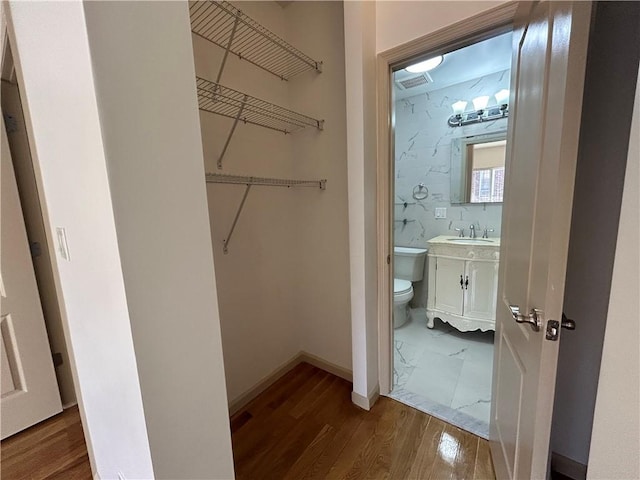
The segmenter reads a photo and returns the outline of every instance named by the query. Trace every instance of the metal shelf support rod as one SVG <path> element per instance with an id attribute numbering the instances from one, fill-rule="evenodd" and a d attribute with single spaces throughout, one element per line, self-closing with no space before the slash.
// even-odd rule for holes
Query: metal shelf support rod
<path id="1" fill-rule="evenodd" d="M 244 95 L 242 103 L 235 118 L 232 126 L 221 153 L 218 159 L 217 164 L 217 168 L 222 170 L 222 162 L 232 137 L 234 133 L 243 111 L 247 100 L 247 95 Z"/>
<path id="2" fill-rule="evenodd" d="M 227 59 L 232 43 L 234 39 L 238 24 L 240 19 L 241 11 L 238 10 L 237 15 L 236 13 L 234 22 L 229 40 L 226 47 L 225 51 L 216 80 L 216 84 L 220 83 L 221 78 Z"/>
<path id="3" fill-rule="evenodd" d="M 228 246 L 230 242 L 232 236 L 238 220 L 244 206 L 246 199 L 251 188 L 251 184 L 247 184 L 241 201 L 232 224 L 229 233 L 226 238 L 223 242 L 223 253 L 226 254 L 228 253 Z"/>

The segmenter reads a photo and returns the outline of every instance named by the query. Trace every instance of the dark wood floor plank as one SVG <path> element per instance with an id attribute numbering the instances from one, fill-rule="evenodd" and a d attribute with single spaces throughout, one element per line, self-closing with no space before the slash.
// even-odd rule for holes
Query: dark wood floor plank
<path id="1" fill-rule="evenodd" d="M 445 423 L 435 417 L 431 417 L 429 421 L 425 432 L 422 438 L 410 472 L 408 478 L 415 479 L 429 479 L 435 462 L 438 456 L 438 448 L 442 434 L 446 425 Z"/>
<path id="2" fill-rule="evenodd" d="M 288 414 L 292 407 L 303 398 L 306 392 L 315 382 L 321 372 L 307 364 L 308 368 L 297 368 L 279 380 L 266 392 L 266 402 L 259 397 L 249 405 L 252 417 L 232 437 L 234 460 L 241 474 L 252 469 L 254 464 L 260 462 L 260 458 L 270 450 L 280 437 L 286 436 L 289 431 L 297 424 L 296 420 Z M 237 413 L 232 420 L 239 418 L 243 411 Z"/>
<path id="3" fill-rule="evenodd" d="M 72 479 L 91 479 L 91 472 L 83 432 L 77 407 L 73 407 L 53 417 L 6 439 L 1 442 L 0 478 L 17 480 Z"/>
<path id="4" fill-rule="evenodd" d="M 402 433 L 403 439 L 399 442 L 399 447 L 394 450 L 391 461 L 391 468 L 388 475 L 384 475 L 381 479 L 404 480 L 408 479 L 411 468 L 416 457 L 424 435 L 431 417 L 422 413 L 414 409 L 410 409 L 409 417 L 407 419 L 407 426 Z"/>
<path id="5" fill-rule="evenodd" d="M 311 443 L 302 453 L 291 467 L 283 478 L 283 480 L 298 480 L 305 477 L 303 476 L 312 469 L 314 462 L 334 439 L 337 431 L 331 426 L 326 424 L 316 436 Z"/>
<path id="6" fill-rule="evenodd" d="M 378 479 L 385 478 L 389 475 L 392 465 L 392 461 L 401 447 L 401 439 L 407 429 L 407 422 L 411 413 L 416 412 L 412 408 L 394 401 L 390 406 L 395 415 L 390 417 L 387 425 L 384 425 L 384 418 L 381 423 L 380 433 L 374 441 L 377 443 L 375 450 L 375 456 L 363 476 L 356 478 L 367 478 Z"/>
<path id="7" fill-rule="evenodd" d="M 477 457 L 478 441 L 478 437 L 470 433 L 453 426 L 447 426 L 446 432 L 458 442 L 459 447 L 457 455 L 453 465 L 452 478 L 456 479 L 467 480 L 472 478 L 475 470 L 475 462 Z"/>
<path id="8" fill-rule="evenodd" d="M 495 474 L 491 456 L 489 443 L 482 439 L 478 439 L 478 445 L 473 478 L 475 480 L 495 480 Z"/>
<path id="9" fill-rule="evenodd" d="M 237 480 L 311 480 L 368 479 L 375 480 L 462 479 L 495 480 L 488 442 L 384 396 L 367 412 L 351 403 L 351 383 L 307 364 L 297 366 L 267 389 L 231 419 L 234 460 Z M 3 479 L 20 480 L 91 480 L 91 473 L 78 410 L 73 408 L 2 442 L 0 473 Z"/>
<path id="10" fill-rule="evenodd" d="M 326 478 L 341 479 L 347 475 L 362 455 L 362 450 L 371 436 L 375 434 L 376 428 L 383 412 L 383 408 L 376 408 L 375 407 L 364 417 L 353 434 L 348 440 L 335 460 L 328 473 Z"/>
<path id="11" fill-rule="evenodd" d="M 362 432 L 365 436 L 364 438 L 358 437 L 354 437 L 355 441 L 347 447 L 355 451 L 354 459 L 352 462 L 346 454 L 346 449 L 343 451 L 342 462 L 337 462 L 329 473 L 337 478 L 348 480 L 358 480 L 364 478 L 370 466 L 374 464 L 382 443 L 382 439 L 387 437 L 400 411 L 394 408 L 378 409 L 380 412 L 380 417 L 372 426 L 369 434 L 366 430 Z M 345 465 L 347 471 L 343 473 L 336 465 Z"/>

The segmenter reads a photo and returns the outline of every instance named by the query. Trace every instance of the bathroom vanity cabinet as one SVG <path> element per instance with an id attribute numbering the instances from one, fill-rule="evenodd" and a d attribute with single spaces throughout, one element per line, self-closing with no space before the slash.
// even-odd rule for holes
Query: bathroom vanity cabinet
<path id="1" fill-rule="evenodd" d="M 470 331 L 479 329 L 483 331 L 495 330 L 495 317 L 497 297 L 499 255 L 500 239 L 475 239 L 440 236 L 428 241 L 428 280 L 427 327 L 433 328 L 434 319 L 438 318 L 461 331 Z"/>

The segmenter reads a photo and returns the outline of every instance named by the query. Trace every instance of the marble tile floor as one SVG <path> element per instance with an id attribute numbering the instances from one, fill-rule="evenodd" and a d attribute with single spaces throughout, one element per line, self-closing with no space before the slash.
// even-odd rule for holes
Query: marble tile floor
<path id="1" fill-rule="evenodd" d="M 411 309 L 411 321 L 394 331 L 394 385 L 390 397 L 484 438 L 488 438 L 490 410 L 493 355 L 493 332 L 461 332 L 437 319 L 433 329 L 426 328 L 425 309 Z"/>

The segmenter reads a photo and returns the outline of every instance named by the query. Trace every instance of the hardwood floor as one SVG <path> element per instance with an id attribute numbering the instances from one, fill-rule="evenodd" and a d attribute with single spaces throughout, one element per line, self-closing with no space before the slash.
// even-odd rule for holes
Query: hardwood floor
<path id="1" fill-rule="evenodd" d="M 232 418 L 232 437 L 237 480 L 274 479 L 403 479 L 495 479 L 488 442 L 389 398 L 381 397 L 369 413 L 354 406 L 350 401 L 351 384 L 341 379 L 307 364 L 301 364 L 291 371 Z"/>
<path id="2" fill-rule="evenodd" d="M 87 480 L 92 478 L 91 471 L 79 415 L 77 407 L 72 407 L 58 415 L 19 433 L 3 441 L 0 445 L 1 456 L 0 469 L 0 477 L 4 480 L 51 480 L 55 479 L 66 480 Z"/>
<path id="3" fill-rule="evenodd" d="M 351 383 L 303 362 L 273 385 L 232 418 L 231 424 L 236 476 L 237 480 L 384 479 L 408 480 L 413 479 L 495 479 L 488 446 L 486 441 L 389 398 L 381 397 L 369 413 L 351 404 Z M 79 480 L 92 478 L 77 407 L 74 408 L 1 442 L 1 477 L 5 480 L 27 479 L 31 480 L 52 479 Z"/>

